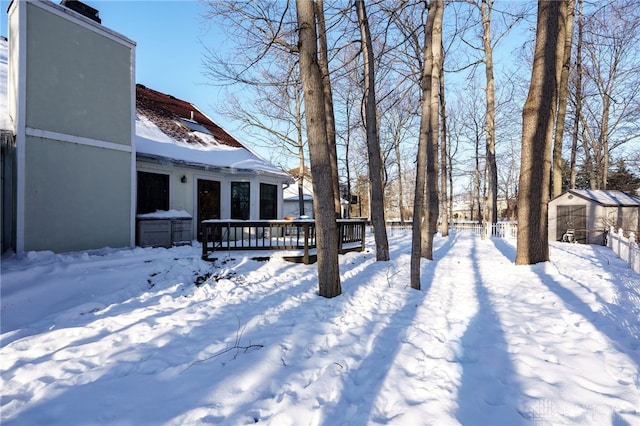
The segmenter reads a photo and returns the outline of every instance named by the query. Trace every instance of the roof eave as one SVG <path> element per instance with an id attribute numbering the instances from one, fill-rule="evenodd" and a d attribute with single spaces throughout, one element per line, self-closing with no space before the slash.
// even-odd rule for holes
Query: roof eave
<path id="1" fill-rule="evenodd" d="M 178 166 L 188 168 L 200 170 L 217 172 L 236 175 L 244 174 L 275 177 L 288 182 L 293 180 L 290 176 L 284 173 L 273 172 L 265 170 L 260 170 L 244 168 L 238 168 L 227 166 L 216 166 L 203 163 L 193 162 L 166 157 L 153 154 L 143 153 L 138 152 L 136 155 L 136 160 L 140 160 L 157 164 L 164 165 L 168 163 L 174 166 Z"/>
<path id="2" fill-rule="evenodd" d="M 567 192 L 582 199 L 593 202 L 603 207 L 640 207 L 640 204 L 629 204 L 620 202 L 616 203 L 606 203 L 588 196 L 577 191 L 569 189 Z"/>

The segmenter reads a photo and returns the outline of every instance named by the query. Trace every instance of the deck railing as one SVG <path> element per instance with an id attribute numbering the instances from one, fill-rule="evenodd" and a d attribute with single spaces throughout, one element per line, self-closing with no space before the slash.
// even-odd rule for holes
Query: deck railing
<path id="1" fill-rule="evenodd" d="M 257 220 L 252 221 L 234 220 L 215 220 L 203 220 L 201 224 L 202 236 L 202 258 L 207 259 L 214 251 L 237 250 L 290 250 L 301 251 L 300 260 L 305 263 L 312 263 L 314 255 L 311 251 L 316 248 L 316 228 L 314 220 Z M 366 219 L 338 219 L 337 222 L 340 239 L 339 251 L 343 253 L 349 251 L 364 251 L 365 241 Z"/>

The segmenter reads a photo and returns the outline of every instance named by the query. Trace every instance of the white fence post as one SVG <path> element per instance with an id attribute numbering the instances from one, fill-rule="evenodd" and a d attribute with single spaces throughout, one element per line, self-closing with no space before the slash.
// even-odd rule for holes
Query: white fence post
<path id="1" fill-rule="evenodd" d="M 609 228 L 608 236 L 607 241 L 607 246 L 611 249 L 613 250 L 613 238 L 615 234 L 615 230 L 614 226 L 611 225 Z"/>
<path id="2" fill-rule="evenodd" d="M 618 230 L 618 239 L 619 237 L 618 244 L 619 248 L 618 249 L 618 254 L 620 258 L 626 261 L 628 260 L 628 244 L 625 244 L 624 230 L 620 227 Z"/>
<path id="3" fill-rule="evenodd" d="M 631 269 L 636 272 L 640 273 L 640 249 L 637 242 L 635 233 L 630 232 L 629 239 L 629 254 L 628 263 Z"/>

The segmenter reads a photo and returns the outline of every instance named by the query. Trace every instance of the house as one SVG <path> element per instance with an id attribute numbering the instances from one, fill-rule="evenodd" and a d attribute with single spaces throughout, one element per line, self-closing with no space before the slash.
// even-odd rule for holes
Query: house
<path id="1" fill-rule="evenodd" d="M 548 211 L 548 235 L 550 241 L 560 241 L 567 240 L 590 244 L 604 244 L 606 232 L 611 226 L 620 227 L 628 231 L 637 231 L 640 227 L 640 197 L 614 190 L 569 190 L 550 201 Z"/>
<path id="2" fill-rule="evenodd" d="M 313 218 L 314 216 L 313 203 L 314 199 L 313 190 L 313 180 L 310 169 L 306 166 L 302 167 L 297 167 L 289 170 L 288 174 L 295 178 L 297 184 L 289 186 L 284 189 L 284 203 L 285 217 L 292 218 L 302 217 Z M 340 217 L 345 218 L 352 217 L 349 213 L 349 208 L 350 202 L 347 200 L 353 197 L 348 195 L 348 189 L 346 184 L 339 183 L 341 210 Z M 299 184 L 301 177 L 303 182 L 302 194 L 300 194 Z"/>
<path id="3" fill-rule="evenodd" d="M 299 185 L 296 183 L 285 188 L 283 192 L 283 208 L 285 217 L 292 217 L 296 218 L 305 216 L 310 218 L 314 218 L 313 205 L 313 199 L 312 190 L 310 189 L 311 185 L 305 182 L 302 189 L 302 200 L 303 206 L 301 210 L 300 202 Z"/>
<path id="4" fill-rule="evenodd" d="M 293 180 L 249 150 L 190 103 L 135 84 L 135 42 L 101 25 L 96 9 L 79 7 L 71 8 L 48 1 L 11 1 L 8 12 L 9 37 L 0 46 L 0 78 L 5 75 L 0 94 L 7 108 L 0 111 L 2 128 L 2 234 L 2 251 L 48 250 L 62 252 L 135 245 L 141 221 L 179 219 L 181 238 L 197 235 L 199 221 L 206 218 L 260 219 L 282 217 L 282 185 Z M 159 218 L 156 210 L 166 211 Z"/>
<path id="5" fill-rule="evenodd" d="M 283 185 L 293 184 L 293 178 L 251 151 L 198 109 L 195 105 L 141 85 L 136 85 L 136 110 L 135 133 L 137 184 L 137 195 L 136 212 L 139 222 L 148 214 L 157 211 L 176 211 L 193 218 L 192 231 L 194 236 L 198 235 L 201 220 L 214 219 L 264 220 L 283 218 Z"/>
<path id="6" fill-rule="evenodd" d="M 12 1 L 8 11 L 8 61 L 7 108 L 14 137 L 12 144 L 13 154 L 2 159 L 15 173 L 3 176 L 3 196 L 8 193 L 15 202 L 6 211 L 3 207 L 3 250 L 7 245 L 4 238 L 10 239 L 12 248 L 18 252 L 33 250 L 72 251 L 108 246 L 114 247 L 131 246 L 134 242 L 134 224 L 131 219 L 135 208 L 134 93 L 134 73 L 135 43 L 68 8 L 48 1 Z M 4 230 L 8 227 L 12 229 L 7 235 Z"/>

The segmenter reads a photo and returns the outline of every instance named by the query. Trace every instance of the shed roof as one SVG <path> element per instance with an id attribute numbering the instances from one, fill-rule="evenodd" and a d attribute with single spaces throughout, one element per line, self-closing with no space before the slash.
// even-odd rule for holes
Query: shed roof
<path id="1" fill-rule="evenodd" d="M 566 192 L 587 200 L 593 201 L 603 206 L 632 207 L 640 207 L 640 197 L 635 196 L 618 190 L 581 190 L 573 189 Z"/>

